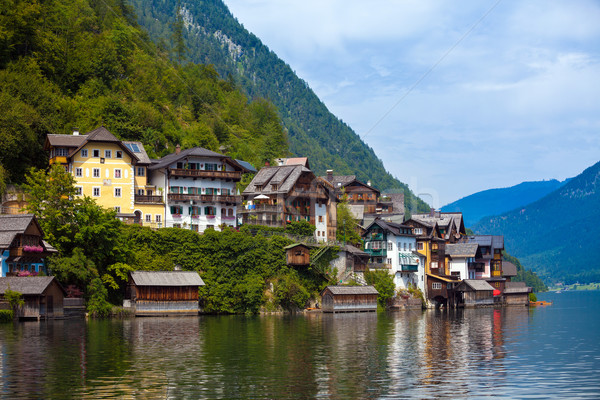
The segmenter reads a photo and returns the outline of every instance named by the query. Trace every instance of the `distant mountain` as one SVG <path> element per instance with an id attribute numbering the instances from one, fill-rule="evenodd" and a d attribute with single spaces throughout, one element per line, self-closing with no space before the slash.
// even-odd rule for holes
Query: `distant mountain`
<path id="1" fill-rule="evenodd" d="M 525 267 L 530 268 L 548 283 L 563 281 L 567 283 L 582 282 L 600 282 L 600 162 L 585 170 L 557 190 L 531 204 L 496 217 L 484 218 L 471 228 L 477 233 L 486 234 L 504 234 L 506 250 L 518 258 Z"/>
<path id="2" fill-rule="evenodd" d="M 288 133 L 291 152 L 295 155 L 309 157 L 311 167 L 319 175 L 324 175 L 327 169 L 333 169 L 335 174 L 344 175 L 353 174 L 363 182 L 371 181 L 379 190 L 396 189 L 405 192 L 405 205 L 413 211 L 428 211 L 428 206 L 411 192 L 406 185 L 386 171 L 382 162 L 351 128 L 332 114 L 305 82 L 298 77 L 292 69 L 254 35 L 246 30 L 232 15 L 225 4 L 220 0 L 187 1 L 179 0 L 128 0 L 138 16 L 138 21 L 147 31 L 150 37 L 159 47 L 173 49 L 173 59 L 180 58 L 179 46 L 181 37 L 187 49 L 187 59 L 195 63 L 212 64 L 220 76 L 242 89 L 249 98 L 259 97 L 268 99 L 278 108 L 283 123 Z M 182 20 L 185 30 L 178 29 L 177 19 Z"/>
<path id="3" fill-rule="evenodd" d="M 460 199 L 443 207 L 440 211 L 447 212 L 462 212 L 466 227 L 470 227 L 484 217 L 499 215 L 517 208 L 531 203 L 541 198 L 563 186 L 568 180 L 561 182 L 554 179 L 547 181 L 542 181 L 524 182 L 514 186 L 506 188 L 491 189 L 475 193 Z"/>

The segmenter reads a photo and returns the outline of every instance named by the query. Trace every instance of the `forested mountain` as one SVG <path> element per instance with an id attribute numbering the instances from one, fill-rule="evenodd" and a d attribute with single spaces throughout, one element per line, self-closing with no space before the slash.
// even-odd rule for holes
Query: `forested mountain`
<path id="1" fill-rule="evenodd" d="M 491 216 L 496 216 L 531 203 L 545 196 L 565 184 L 567 180 L 562 182 L 555 180 L 544 181 L 524 182 L 511 187 L 505 188 L 490 189 L 478 192 L 460 199 L 443 207 L 440 211 L 447 212 L 462 212 L 464 217 L 465 224 L 468 228 L 484 217 Z"/>
<path id="2" fill-rule="evenodd" d="M 404 191 L 406 205 L 420 211 L 428 211 L 428 206 L 410 192 L 407 186 L 388 173 L 371 148 L 365 144 L 351 128 L 333 115 L 303 80 L 297 77 L 293 70 L 264 45 L 257 37 L 249 32 L 233 17 L 224 3 L 220 0 L 192 1 L 170 0 L 130 0 L 138 16 L 139 23 L 146 28 L 150 36 L 161 47 L 171 49 L 172 59 L 184 59 L 198 63 L 213 64 L 221 76 L 239 85 L 249 98 L 264 97 L 276 105 L 288 134 L 291 152 L 296 155 L 309 157 L 312 168 L 320 175 L 324 175 L 327 169 L 333 169 L 335 174 L 354 174 L 364 182 L 370 180 L 380 190 L 399 189 Z"/>
<path id="3" fill-rule="evenodd" d="M 7 0 L 2 3 L 0 17 L 0 181 L 22 182 L 29 166 L 47 167 L 47 155 L 42 146 L 48 133 L 71 133 L 75 126 L 84 133 L 102 125 L 122 139 L 143 141 L 150 156 L 156 157 L 172 152 L 178 142 L 184 147 L 203 146 L 258 165 L 288 154 L 287 138 L 276 108 L 265 100 L 248 101 L 247 97 L 232 84 L 220 78 L 212 66 L 188 64 L 183 67 L 170 61 L 168 55 L 155 45 L 138 25 L 132 9 L 120 0 L 47 0 L 42 3 L 35 0 Z"/>
<path id="4" fill-rule="evenodd" d="M 600 209 L 600 161 L 571 180 L 559 189 L 539 200 L 516 210 L 494 217 L 483 219 L 472 228 L 475 232 L 484 234 L 491 233 L 504 235 L 506 248 L 526 266 L 534 271 L 547 282 L 563 281 L 567 283 L 579 282 L 584 283 L 600 281 Z"/>

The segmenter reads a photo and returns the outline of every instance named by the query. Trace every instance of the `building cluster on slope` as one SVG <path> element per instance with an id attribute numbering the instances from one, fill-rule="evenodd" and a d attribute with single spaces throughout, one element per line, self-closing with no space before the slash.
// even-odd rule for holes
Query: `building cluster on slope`
<path id="1" fill-rule="evenodd" d="M 75 132 L 71 135 L 48 135 L 44 146 L 49 153 L 49 163 L 62 165 L 74 177 L 78 196 L 90 196 L 101 206 L 115 210 L 118 218 L 126 222 L 154 228 L 173 227 L 201 232 L 211 228 L 219 230 L 224 226 L 236 227 L 243 224 L 283 227 L 292 222 L 306 221 L 315 227 L 314 241 L 324 243 L 335 241 L 337 229 L 347 229 L 337 225 L 337 203 L 343 199 L 347 200 L 351 212 L 362 233 L 365 251 L 345 244 L 340 248 L 340 258 L 335 262 L 342 282 L 349 280 L 363 282 L 365 269 L 383 269 L 392 275 L 397 289 L 420 288 L 429 304 L 453 306 L 466 306 L 515 303 L 526 304 L 529 288 L 510 279 L 516 275 L 516 267 L 502 258 L 503 236 L 467 235 L 461 213 L 442 213 L 434 211 L 424 214 L 414 214 L 405 221 L 403 193 L 382 193 L 370 184 L 361 182 L 354 175 L 336 176 L 329 170 L 326 176 L 316 176 L 311 170 L 307 158 L 287 158 L 275 160 L 277 165 L 266 165 L 258 171 L 249 163 L 199 147 L 182 150 L 177 145 L 175 152 L 156 160 L 150 160 L 141 142 L 119 140 L 103 126 L 83 135 Z M 29 221 L 27 227 L 19 227 L 19 233 L 0 231 L 0 252 L 3 278 L 24 270 L 36 272 L 45 267 L 42 258 L 55 250 L 35 234 L 36 223 Z M 245 173 L 254 173 L 253 179 L 240 194 L 236 187 Z M 24 247 L 26 242 L 42 250 L 33 256 Z M 11 199 L 5 206 L 15 208 L 16 199 Z"/>

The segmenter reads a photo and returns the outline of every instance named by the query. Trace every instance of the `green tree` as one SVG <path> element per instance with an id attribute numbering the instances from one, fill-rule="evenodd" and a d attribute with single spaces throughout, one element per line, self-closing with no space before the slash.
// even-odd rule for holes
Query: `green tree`
<path id="1" fill-rule="evenodd" d="M 379 293 L 378 298 L 378 303 L 380 307 L 385 308 L 387 307 L 388 301 L 390 299 L 394 296 L 395 292 L 395 285 L 393 281 L 393 276 L 389 274 L 386 270 L 367 270 L 364 274 L 365 279 L 368 284 L 372 285 L 376 288 Z"/>
<path id="2" fill-rule="evenodd" d="M 337 228 L 336 237 L 338 241 L 350 243 L 358 247 L 362 247 L 362 243 L 357 224 L 352 214 L 348 205 L 348 197 L 346 193 L 344 193 L 342 199 L 337 205 Z"/>
<path id="3" fill-rule="evenodd" d="M 101 279 L 99 278 L 94 278 L 89 284 L 86 292 L 88 293 L 87 309 L 91 316 L 100 318 L 109 317 L 112 307 L 107 300 L 108 292 Z"/>
<path id="4" fill-rule="evenodd" d="M 8 289 L 6 290 L 4 294 L 4 298 L 9 304 L 9 305 L 15 314 L 16 316 L 16 313 L 17 309 L 25 304 L 24 301 L 22 293 L 10 289 L 10 285 L 8 285 Z"/>

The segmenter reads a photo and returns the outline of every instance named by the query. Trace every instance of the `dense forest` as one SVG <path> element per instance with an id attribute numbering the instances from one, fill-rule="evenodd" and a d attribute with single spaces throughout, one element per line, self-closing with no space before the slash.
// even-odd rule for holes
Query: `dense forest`
<path id="1" fill-rule="evenodd" d="M 518 209 L 496 217 L 484 218 L 472 228 L 476 233 L 504 235 L 506 248 L 515 256 L 519 258 L 522 264 L 530 268 L 547 283 L 565 282 L 566 284 L 600 282 L 600 245 L 600 232 L 597 227 L 600 223 L 600 162 L 598 162 L 554 192 L 535 202 Z"/>
<path id="2" fill-rule="evenodd" d="M 229 82 L 234 82 L 251 98 L 265 98 L 274 103 L 278 109 L 289 138 L 291 152 L 295 155 L 309 157 L 312 168 L 320 175 L 324 175 L 327 169 L 333 169 L 335 174 L 354 174 L 364 182 L 371 181 L 379 190 L 402 191 L 405 195 L 405 203 L 407 210 L 423 212 L 429 210 L 428 206 L 411 192 L 408 187 L 386 171 L 382 162 L 351 128 L 332 114 L 304 81 L 297 77 L 293 70 L 264 45 L 257 37 L 249 32 L 234 18 L 221 0 L 211 0 L 192 2 L 183 2 L 179 0 L 130 0 L 138 16 L 140 25 L 144 26 L 151 38 L 161 47 L 169 50 L 173 60 L 188 60 L 196 63 L 211 64 Z"/>
<path id="3" fill-rule="evenodd" d="M 202 146 L 259 165 L 288 154 L 288 141 L 277 110 L 272 103 L 257 97 L 250 102 L 233 81 L 222 80 L 214 67 L 189 63 L 184 66 L 170 60 L 166 51 L 153 43 L 137 24 L 132 8 L 121 1 L 67 0 L 8 0 L 3 2 L 0 17 L 0 127 L 3 136 L 0 145 L 0 181 L 23 182 L 28 167 L 47 167 L 47 153 L 42 149 L 48 133 L 71 133 L 74 127 L 86 132 L 103 125 L 121 139 L 142 141 L 152 158 L 170 153 L 179 142 L 183 147 Z"/>

